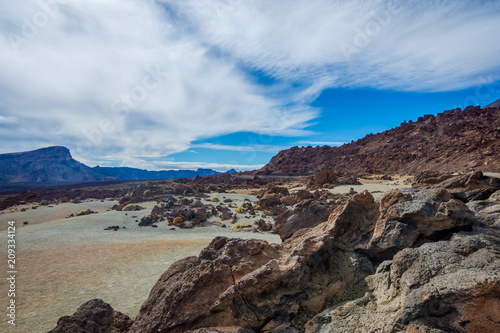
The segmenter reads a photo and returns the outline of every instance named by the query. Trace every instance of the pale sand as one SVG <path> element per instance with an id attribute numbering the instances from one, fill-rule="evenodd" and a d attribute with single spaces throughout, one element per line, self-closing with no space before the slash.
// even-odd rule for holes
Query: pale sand
<path id="1" fill-rule="evenodd" d="M 115 202 L 92 201 L 79 204 L 62 204 L 51 207 L 40 207 L 35 210 L 29 209 L 24 212 L 7 210 L 0 214 L 0 250 L 5 254 L 7 247 L 7 221 L 16 220 L 16 258 L 17 262 L 16 299 L 16 329 L 7 323 L 6 311 L 0 318 L 0 332 L 46 332 L 54 327 L 59 317 L 73 314 L 79 305 L 93 298 L 102 298 L 116 309 L 134 318 L 147 298 L 151 289 L 161 275 L 174 262 L 187 256 L 197 255 L 217 235 L 242 238 L 259 238 L 276 243 L 280 242 L 279 236 L 271 234 L 235 233 L 226 228 L 221 228 L 209 225 L 189 230 L 172 229 L 161 221 L 158 228 L 138 227 L 136 220 L 150 213 L 155 202 L 141 203 L 147 209 L 136 212 L 125 212 L 107 211 Z M 400 180 L 381 184 L 367 184 L 355 186 L 340 186 L 330 191 L 337 193 L 346 193 L 352 187 L 359 192 L 365 189 L 372 191 L 386 191 L 396 187 L 407 187 Z M 237 207 L 246 199 L 255 202 L 257 198 L 248 194 L 220 193 L 209 195 L 221 199 L 230 198 Z M 6 309 L 7 295 L 6 268 L 0 280 L 0 300 L 2 309 Z M 101 213 L 67 219 L 63 217 L 86 209 L 90 209 Z M 238 214 L 238 223 L 251 224 L 258 218 L 245 218 L 245 214 Z M 116 225 L 127 227 L 118 231 L 103 231 L 104 227 Z M 230 221 L 225 221 L 226 226 L 231 227 Z M 30 221 L 25 227 L 22 221 Z M 209 220 L 220 220 L 214 216 Z M 203 203 L 210 203 L 207 198 Z M 376 193 L 376 198 L 382 194 Z"/>
<path id="2" fill-rule="evenodd" d="M 187 256 L 197 255 L 214 237 L 221 235 L 229 237 L 266 239 L 270 242 L 280 242 L 279 236 L 271 234 L 241 233 L 231 232 L 229 228 L 221 228 L 209 225 L 188 230 L 173 229 L 161 221 L 158 228 L 138 227 L 136 220 L 150 213 L 155 202 L 142 203 L 146 210 L 135 212 L 105 211 L 115 203 L 94 201 L 80 204 L 65 204 L 12 213 L 8 210 L 0 215 L 0 226 L 7 227 L 7 221 L 16 220 L 16 328 L 7 323 L 6 309 L 8 288 L 5 268 L 0 281 L 0 300 L 3 311 L 0 322 L 0 332 L 46 332 L 55 327 L 59 317 L 73 314 L 79 305 L 93 298 L 102 298 L 116 309 L 134 318 L 138 314 L 141 305 L 147 298 L 151 289 L 161 275 L 174 262 Z M 224 197 L 233 199 L 235 205 L 241 205 L 245 198 L 255 201 L 253 196 L 233 194 L 216 194 L 222 201 Z M 90 208 L 101 213 L 66 219 L 66 215 Z M 5 255 L 7 247 L 7 230 L 0 232 L 0 248 Z M 243 214 L 239 214 L 238 223 L 252 223 L 256 218 L 245 218 Z M 112 224 L 127 227 L 118 231 L 103 231 Z M 30 224 L 23 226 L 23 220 L 29 220 Z M 225 222 L 230 227 L 229 221 Z"/>

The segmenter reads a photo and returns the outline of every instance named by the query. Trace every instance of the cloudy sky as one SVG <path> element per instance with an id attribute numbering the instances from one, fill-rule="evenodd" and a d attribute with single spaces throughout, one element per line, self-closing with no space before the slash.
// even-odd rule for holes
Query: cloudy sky
<path id="1" fill-rule="evenodd" d="M 70 148 L 75 158 L 90 165 L 139 167 L 149 169 L 170 169 L 207 167 L 222 170 L 234 168 L 241 170 L 259 168 L 280 150 L 297 145 L 337 145 L 397 126 L 403 121 L 472 104 L 486 105 L 500 98 L 500 1 L 471 1 L 423 0 L 419 1 L 269 0 L 26 0 L 20 1 L 0 0 L 0 153 L 30 150 L 52 145 L 62 145 Z"/>

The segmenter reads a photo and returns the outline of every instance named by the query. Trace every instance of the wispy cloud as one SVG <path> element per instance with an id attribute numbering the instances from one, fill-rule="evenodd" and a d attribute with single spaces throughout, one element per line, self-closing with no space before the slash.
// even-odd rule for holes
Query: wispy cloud
<path id="1" fill-rule="evenodd" d="M 197 35 L 248 65 L 281 79 L 306 83 L 316 88 L 308 92 L 312 96 L 326 87 L 366 87 L 421 91 L 444 91 L 476 86 L 480 76 L 495 72 L 498 81 L 500 41 L 500 3 L 496 1 L 461 1 L 443 0 L 405 1 L 372 1 L 362 0 L 344 1 L 312 0 L 305 3 L 299 0 L 255 1 L 230 1 L 230 6 L 223 7 L 225 15 L 219 15 L 223 1 L 201 1 L 192 0 L 180 1 L 168 0 L 169 4 L 186 15 L 194 27 Z"/>
<path id="2" fill-rule="evenodd" d="M 249 132 L 274 136 L 308 136 L 307 126 L 322 112 L 309 105 L 325 88 L 348 87 L 364 87 L 413 91 L 447 91 L 480 85 L 482 76 L 500 80 L 500 3 L 496 1 L 471 1 L 432 0 L 414 1 L 323 0 L 229 1 L 168 0 L 48 1 L 25 0 L 5 2 L 0 13 L 0 122 L 0 146 L 9 151 L 23 150 L 51 144 L 66 144 L 77 158 L 90 159 L 106 156 L 132 158 L 139 156 L 158 157 L 191 149 L 192 142 L 236 132 Z M 273 152 L 274 147 L 218 147 L 211 145 L 204 148 L 234 150 L 256 149 Z M 261 84 L 252 76 L 255 71 L 276 79 L 272 84 Z"/>
<path id="3" fill-rule="evenodd" d="M 67 144 L 77 158 L 88 159 L 97 156 L 162 156 L 188 149 L 192 141 L 237 132 L 252 132 L 273 135 L 304 135 L 307 122 L 318 116 L 318 111 L 304 104 L 285 105 L 284 101 L 270 96 L 232 61 L 211 55 L 210 48 L 203 40 L 194 38 L 155 1 L 110 0 L 105 2 L 94 0 L 82 2 L 54 2 L 51 14 L 35 0 L 21 2 L 11 2 L 0 12 L 0 72 L 0 108 L 3 122 L 15 117 L 21 120 L 1 132 L 12 140 L 0 143 L 16 151 L 21 143 L 15 137 L 40 138 L 35 144 Z"/>
<path id="4" fill-rule="evenodd" d="M 183 162 L 166 161 L 162 162 L 154 162 L 155 170 L 161 170 L 166 169 L 170 170 L 189 169 L 191 170 L 201 168 L 212 169 L 217 171 L 224 172 L 229 170 L 234 169 L 238 171 L 245 171 L 254 170 L 262 168 L 264 164 L 251 165 L 237 164 L 212 163 L 202 162 Z"/>
<path id="5" fill-rule="evenodd" d="M 263 145 L 259 144 L 253 145 L 227 145 L 207 143 L 203 143 L 201 144 L 194 144 L 190 146 L 193 148 L 201 148 L 217 150 L 235 151 L 244 152 L 267 152 L 276 153 L 281 150 L 289 148 L 288 146 L 283 146 Z"/>

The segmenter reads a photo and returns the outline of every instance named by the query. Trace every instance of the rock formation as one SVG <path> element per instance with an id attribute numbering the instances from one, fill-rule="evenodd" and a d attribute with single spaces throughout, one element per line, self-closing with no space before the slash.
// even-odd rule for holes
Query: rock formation
<path id="1" fill-rule="evenodd" d="M 396 331 L 417 332 L 491 332 L 500 330 L 500 231 L 475 216 L 474 212 L 488 219 L 484 207 L 495 207 L 497 202 L 493 201 L 470 208 L 444 189 L 404 189 L 388 192 L 378 204 L 369 192 L 357 193 L 346 203 L 336 208 L 325 221 L 313 227 L 299 229 L 281 244 L 270 244 L 261 240 L 246 240 L 217 237 L 196 257 L 189 257 L 176 262 L 164 273 L 154 287 L 128 332 L 344 332 Z M 86 322 L 78 319 L 76 324 L 79 328 Z"/>
<path id="2" fill-rule="evenodd" d="M 85 333 L 89 332 L 98 333 L 123 333 L 128 331 L 133 321 L 127 316 L 119 312 L 113 310 L 110 305 L 99 299 L 93 299 L 80 306 L 72 316 L 61 317 L 58 322 L 56 327 L 48 333 Z"/>

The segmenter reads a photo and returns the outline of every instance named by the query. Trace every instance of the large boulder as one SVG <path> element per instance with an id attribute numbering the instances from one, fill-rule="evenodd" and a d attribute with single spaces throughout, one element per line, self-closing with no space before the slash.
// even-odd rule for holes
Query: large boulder
<path id="1" fill-rule="evenodd" d="M 281 204 L 281 198 L 280 194 L 276 193 L 268 193 L 270 194 L 266 194 L 259 199 L 258 203 L 261 207 L 262 208 L 266 208 L 275 206 Z"/>
<path id="2" fill-rule="evenodd" d="M 127 332 L 132 324 L 132 320 L 128 316 L 116 311 L 107 303 L 100 299 L 93 299 L 80 306 L 72 316 L 64 316 L 59 319 L 56 327 L 48 333 L 86 333 L 90 332 L 97 333 L 118 333 Z"/>
<path id="3" fill-rule="evenodd" d="M 376 273 L 366 279 L 370 291 L 363 297 L 323 312 L 319 314 L 306 325 L 306 333 L 330 332 L 479 332 L 500 332 L 500 326 L 500 241 L 499 232 L 483 231 L 479 233 L 459 233 L 450 240 L 424 244 L 418 248 L 408 248 L 397 253 L 391 261 L 384 261 L 378 268 Z"/>
<path id="4" fill-rule="evenodd" d="M 472 201 L 466 205 L 476 214 L 476 218 L 478 223 L 491 228 L 500 229 L 500 202 L 488 200 L 484 200 L 480 201 Z"/>
<path id="5" fill-rule="evenodd" d="M 274 225 L 274 232 L 278 234 L 283 241 L 289 238 L 297 231 L 301 229 L 313 227 L 321 223 L 326 221 L 333 210 L 333 208 L 319 201 L 310 199 L 306 199 L 294 206 L 293 209 L 286 211 L 278 216 Z"/>
<path id="6" fill-rule="evenodd" d="M 229 290 L 234 290 L 236 284 L 247 274 L 279 256 L 277 250 L 266 242 L 259 240 L 240 240 L 217 237 L 202 252 L 199 257 L 189 257 L 176 262 L 163 274 L 152 290 L 148 299 L 143 305 L 132 327 L 130 332 L 183 332 L 205 327 L 228 326 L 240 326 L 239 323 L 252 323 L 256 320 L 254 309 L 248 305 L 247 300 L 236 292 L 233 307 L 221 308 L 220 301 Z"/>
<path id="7" fill-rule="evenodd" d="M 415 244 L 419 241 L 430 240 L 436 240 L 461 230 L 470 230 L 475 220 L 474 215 L 464 203 L 454 198 L 450 193 L 443 189 L 427 190 L 405 189 L 397 189 L 389 192 L 382 197 L 380 203 L 380 215 L 370 239 L 367 243 L 358 245 L 358 248 L 379 262 L 391 258 L 400 250 Z"/>
<path id="8" fill-rule="evenodd" d="M 293 332 L 320 311 L 331 305 L 362 296 L 366 291 L 365 277 L 374 273 L 373 266 L 365 255 L 345 250 L 336 244 L 353 242 L 372 229 L 378 212 L 377 204 L 368 192 L 354 197 L 352 203 L 346 203 L 345 208 L 329 220 L 311 229 L 305 229 L 281 245 L 270 245 L 265 241 L 217 238 L 197 257 L 190 257 L 174 263 L 156 284 L 129 332 L 181 332 L 211 327 L 240 327 L 263 332 Z M 370 217 L 360 219 L 354 232 L 359 237 L 343 230 L 344 225 L 357 209 Z M 341 242 L 342 237 L 348 237 L 349 241 Z"/>

